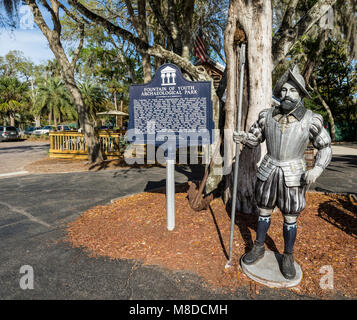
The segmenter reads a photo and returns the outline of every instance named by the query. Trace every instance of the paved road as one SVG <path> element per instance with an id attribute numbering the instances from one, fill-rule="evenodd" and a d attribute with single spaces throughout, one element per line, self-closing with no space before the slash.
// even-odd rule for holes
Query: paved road
<path id="1" fill-rule="evenodd" d="M 312 190 L 320 191 L 344 193 L 357 193 L 357 143 L 347 143 L 345 144 L 340 144 L 332 146 L 333 154 L 332 160 L 330 164 L 315 183 L 311 187 Z"/>
<path id="2" fill-rule="evenodd" d="M 29 164 L 46 156 L 50 146 L 49 142 L 43 141 L 25 141 L 0 142 L 0 175 L 4 175 L 8 173 L 24 171 L 24 167 Z"/>

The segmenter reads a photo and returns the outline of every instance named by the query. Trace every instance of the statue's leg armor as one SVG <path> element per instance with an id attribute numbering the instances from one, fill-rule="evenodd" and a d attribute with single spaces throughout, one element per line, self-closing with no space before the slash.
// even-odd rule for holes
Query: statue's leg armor
<path id="1" fill-rule="evenodd" d="M 270 226 L 270 220 L 272 212 L 272 209 L 258 208 L 259 210 L 259 215 L 257 225 L 257 236 L 256 241 L 260 244 L 264 244 L 267 232 Z"/>
<path id="2" fill-rule="evenodd" d="M 259 215 L 257 225 L 257 237 L 254 243 L 253 247 L 243 258 L 243 262 L 248 265 L 256 262 L 264 256 L 265 250 L 264 244 L 266 235 L 270 225 L 270 220 L 272 209 L 259 208 Z"/>
<path id="3" fill-rule="evenodd" d="M 297 232 L 297 225 L 296 221 L 297 219 L 297 215 L 284 215 L 283 233 L 284 241 L 284 253 L 282 257 L 281 267 L 281 271 L 284 277 L 291 280 L 295 278 L 296 274 L 294 263 L 293 250 L 296 238 Z"/>
<path id="4" fill-rule="evenodd" d="M 284 218 L 283 230 L 284 244 L 284 253 L 291 254 L 293 253 L 293 250 L 296 238 L 297 232 L 297 216 L 289 215 L 285 215 Z"/>

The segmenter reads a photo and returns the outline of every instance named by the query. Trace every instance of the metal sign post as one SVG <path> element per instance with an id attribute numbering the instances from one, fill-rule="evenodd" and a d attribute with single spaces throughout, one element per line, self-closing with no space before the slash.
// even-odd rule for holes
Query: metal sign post
<path id="1" fill-rule="evenodd" d="M 175 180 L 174 176 L 175 168 L 175 160 L 173 157 L 171 146 L 168 152 L 168 157 L 166 161 L 166 199 L 167 221 L 167 228 L 170 232 L 171 231 L 175 228 Z"/>

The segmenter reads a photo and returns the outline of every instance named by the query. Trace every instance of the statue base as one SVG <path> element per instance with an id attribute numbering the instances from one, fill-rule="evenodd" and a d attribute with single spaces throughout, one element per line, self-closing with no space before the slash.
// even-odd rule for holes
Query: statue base
<path id="1" fill-rule="evenodd" d="M 295 278 L 291 280 L 285 278 L 282 274 L 280 270 L 282 255 L 276 252 L 273 252 L 269 250 L 265 250 L 264 257 L 255 263 L 251 265 L 244 264 L 243 260 L 242 258 L 240 263 L 243 271 L 249 278 L 257 282 L 272 288 L 287 288 L 297 286 L 301 282 L 302 278 L 302 271 L 300 266 L 295 261 L 294 264 L 296 272 Z"/>

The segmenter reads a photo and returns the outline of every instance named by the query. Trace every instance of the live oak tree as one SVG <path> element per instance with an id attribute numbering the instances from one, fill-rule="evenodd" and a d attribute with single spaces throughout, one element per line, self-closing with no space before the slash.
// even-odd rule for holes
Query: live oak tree
<path id="1" fill-rule="evenodd" d="M 39 1 L 31 0 L 25 0 L 33 13 L 35 22 L 47 39 L 50 47 L 56 58 L 61 68 L 61 76 L 63 81 L 72 97 L 73 102 L 76 107 L 81 128 L 83 128 L 87 146 L 89 161 L 94 162 L 104 160 L 100 146 L 100 141 L 88 114 L 86 108 L 84 101 L 75 79 L 75 67 L 81 50 L 83 46 L 84 38 L 84 22 L 79 19 L 70 13 L 66 7 L 59 1 L 55 0 L 48 1 L 44 0 Z M 62 28 L 60 20 L 60 10 L 62 10 L 78 23 L 78 32 L 82 35 L 78 45 L 70 62 L 62 44 L 61 37 L 61 32 Z M 47 24 L 37 3 L 40 2 L 41 4 L 50 14 L 53 25 L 53 29 Z"/>

